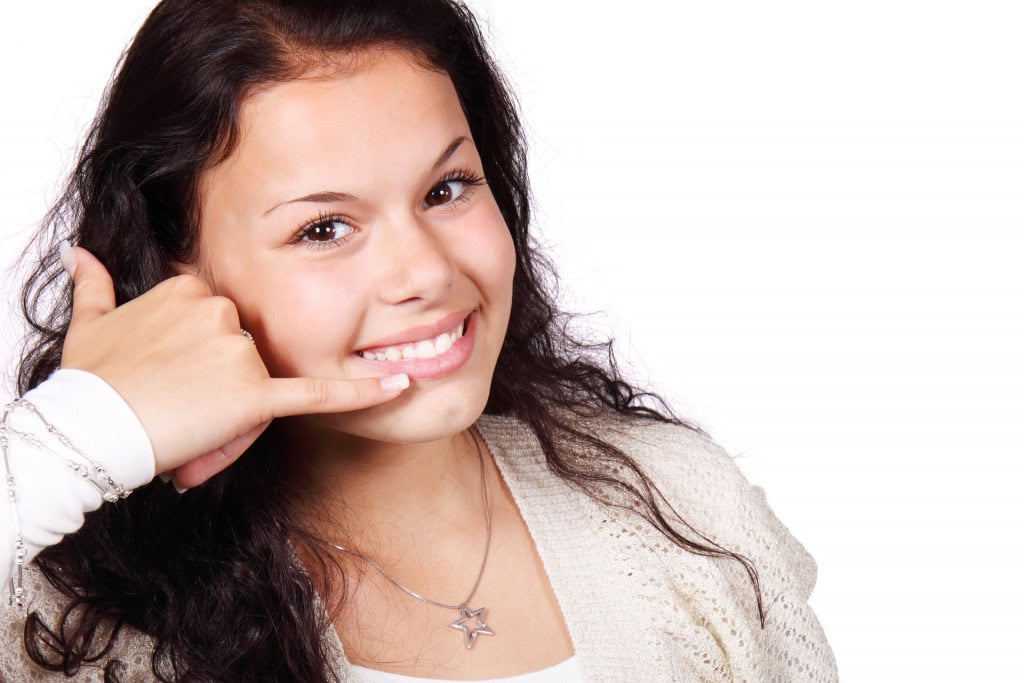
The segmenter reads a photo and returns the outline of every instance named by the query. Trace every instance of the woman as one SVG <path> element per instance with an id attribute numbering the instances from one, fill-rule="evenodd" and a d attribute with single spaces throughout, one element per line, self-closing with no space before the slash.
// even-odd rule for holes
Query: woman
<path id="1" fill-rule="evenodd" d="M 452 2 L 167 1 L 154 10 L 124 58 L 65 195 L 50 216 L 53 243 L 25 294 L 39 333 L 19 377 L 25 401 L 10 407 L 7 457 L 16 477 L 9 535 L 25 552 L 12 551 L 13 591 L 24 607 L 5 612 L 4 676 L 74 675 L 125 680 L 389 680 L 388 673 L 436 679 L 502 678 L 540 672 L 551 680 L 835 679 L 832 655 L 806 602 L 815 578 L 812 561 L 713 442 L 620 378 L 606 346 L 585 346 L 568 337 L 545 278 L 550 270 L 531 245 L 525 151 L 516 110 L 467 10 Z M 43 480 L 68 488 L 75 504 L 55 513 Z M 40 314 L 51 291 L 61 292 L 52 315 Z M 78 245 L 57 250 L 61 236 Z"/>

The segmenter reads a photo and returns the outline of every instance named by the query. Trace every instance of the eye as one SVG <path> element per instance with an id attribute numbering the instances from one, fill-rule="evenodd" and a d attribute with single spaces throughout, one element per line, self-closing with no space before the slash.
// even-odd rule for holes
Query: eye
<path id="1" fill-rule="evenodd" d="M 483 178 L 465 170 L 458 170 L 448 174 L 436 185 L 428 193 L 424 200 L 425 205 L 429 207 L 436 207 L 465 201 L 470 195 L 473 188 L 486 182 Z"/>
<path id="2" fill-rule="evenodd" d="M 338 245 L 348 240 L 355 230 L 343 217 L 332 215 L 322 215 L 301 228 L 294 241 L 304 243 L 312 248 L 324 248 Z"/>
<path id="3" fill-rule="evenodd" d="M 432 189 L 425 199 L 428 206 L 437 206 L 445 204 L 462 195 L 465 189 L 465 183 L 455 180 L 450 180 L 442 183 Z"/>

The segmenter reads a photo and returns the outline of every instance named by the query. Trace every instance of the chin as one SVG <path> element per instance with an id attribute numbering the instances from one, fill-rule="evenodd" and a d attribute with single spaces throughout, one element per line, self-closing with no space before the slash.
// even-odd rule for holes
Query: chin
<path id="1" fill-rule="evenodd" d="M 448 438 L 465 430 L 474 424 L 483 412 L 489 395 L 489 385 L 482 387 L 460 387 L 458 383 L 434 387 L 420 385 L 414 382 L 413 386 L 393 401 L 374 407 L 349 413 L 310 417 L 322 425 L 355 437 L 391 443 L 424 443 Z"/>

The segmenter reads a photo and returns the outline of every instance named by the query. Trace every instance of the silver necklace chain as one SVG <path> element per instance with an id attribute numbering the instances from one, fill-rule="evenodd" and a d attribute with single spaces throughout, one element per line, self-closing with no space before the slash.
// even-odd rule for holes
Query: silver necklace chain
<path id="1" fill-rule="evenodd" d="M 460 611 L 461 617 L 450 625 L 454 628 L 460 630 L 465 634 L 467 648 L 471 648 L 477 635 L 494 635 L 482 620 L 486 609 L 470 610 L 468 604 L 475 594 L 480 585 L 489 554 L 492 536 L 492 523 L 486 477 L 484 455 L 472 428 L 469 432 L 480 460 L 481 470 L 481 487 L 487 534 L 485 550 L 475 582 L 465 599 L 458 604 L 449 604 L 431 599 L 409 588 L 390 575 L 379 563 L 362 554 L 337 544 L 330 542 L 331 546 L 342 552 L 352 555 L 364 561 L 377 570 L 385 579 L 410 596 L 425 603 L 442 608 Z M 470 617 L 475 617 L 480 625 L 471 630 L 464 624 Z"/>

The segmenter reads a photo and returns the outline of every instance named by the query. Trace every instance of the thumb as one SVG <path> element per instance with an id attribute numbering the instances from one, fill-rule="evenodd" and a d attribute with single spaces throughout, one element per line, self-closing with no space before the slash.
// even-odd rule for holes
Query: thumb
<path id="1" fill-rule="evenodd" d="M 60 255 L 62 263 L 74 281 L 71 327 L 98 318 L 114 309 L 116 304 L 113 282 L 108 272 L 102 263 L 88 251 L 80 247 L 72 247 L 66 242 L 62 242 Z"/>

